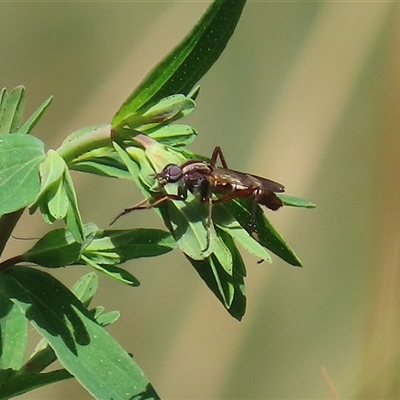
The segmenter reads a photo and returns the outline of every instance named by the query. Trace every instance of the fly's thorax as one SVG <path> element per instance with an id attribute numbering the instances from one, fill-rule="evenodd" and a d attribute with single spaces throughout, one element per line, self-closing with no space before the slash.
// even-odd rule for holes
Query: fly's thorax
<path id="1" fill-rule="evenodd" d="M 183 182 L 191 192 L 195 193 L 202 192 L 205 185 L 207 185 L 207 177 L 212 175 L 212 169 L 209 165 L 204 162 L 200 161 L 196 161 L 188 161 L 181 166 L 182 170 L 182 178 Z"/>

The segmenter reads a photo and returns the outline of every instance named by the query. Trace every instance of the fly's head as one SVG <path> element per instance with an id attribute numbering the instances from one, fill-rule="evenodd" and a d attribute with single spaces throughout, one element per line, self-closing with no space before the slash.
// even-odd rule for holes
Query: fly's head
<path id="1" fill-rule="evenodd" d="M 166 184 L 171 183 L 175 183 L 182 179 L 183 174 L 182 169 L 181 167 L 175 164 L 168 164 L 160 173 L 156 174 L 155 175 L 155 176 L 158 181 L 158 185 L 156 189 L 158 191 L 162 189 Z"/>

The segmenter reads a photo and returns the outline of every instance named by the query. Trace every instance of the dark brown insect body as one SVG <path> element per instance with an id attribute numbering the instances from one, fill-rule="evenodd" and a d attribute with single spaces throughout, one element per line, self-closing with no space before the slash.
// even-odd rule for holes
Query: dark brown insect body
<path id="1" fill-rule="evenodd" d="M 147 209 L 155 207 L 168 200 L 186 200 L 188 190 L 199 197 L 209 205 L 207 228 L 207 248 L 209 243 L 209 229 L 211 225 L 212 205 L 229 201 L 238 198 L 253 199 L 252 216 L 249 224 L 253 234 L 256 205 L 261 204 L 272 210 L 276 210 L 282 206 L 282 201 L 274 194 L 284 192 L 284 186 L 271 180 L 254 175 L 240 172 L 229 169 L 219 145 L 214 150 L 210 162 L 190 160 L 179 166 L 175 164 L 169 164 L 159 173 L 155 175 L 159 182 L 158 190 L 162 190 L 167 183 L 178 183 L 178 194 L 159 193 L 152 197 L 144 200 L 132 207 L 126 209 L 114 219 L 113 223 L 121 216 L 138 209 Z M 222 167 L 216 166 L 218 156 L 221 161 Z"/>

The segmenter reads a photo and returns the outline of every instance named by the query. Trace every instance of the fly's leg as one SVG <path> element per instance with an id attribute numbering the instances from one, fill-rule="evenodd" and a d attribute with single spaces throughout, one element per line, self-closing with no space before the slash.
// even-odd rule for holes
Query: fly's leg
<path id="1" fill-rule="evenodd" d="M 259 188 L 255 187 L 249 187 L 244 190 L 238 190 L 233 192 L 229 194 L 224 197 L 219 198 L 215 200 L 212 200 L 213 204 L 222 203 L 235 199 L 239 198 L 243 198 L 252 199 L 252 203 L 251 214 L 249 224 L 249 233 L 256 241 L 260 241 L 257 232 L 255 218 L 258 201 L 259 193 Z"/>
<path id="2" fill-rule="evenodd" d="M 223 168 L 228 168 L 225 158 L 223 154 L 220 146 L 216 146 L 214 149 L 213 153 L 211 158 L 210 165 L 212 168 L 216 166 L 217 160 L 219 155 L 219 157 Z"/>
<path id="3" fill-rule="evenodd" d="M 207 232 L 206 241 L 206 248 L 202 251 L 205 251 L 209 249 L 210 245 L 211 232 L 212 218 L 212 210 L 213 202 L 211 190 L 211 188 L 209 185 L 207 192 L 206 200 L 208 204 L 208 215 L 206 227 L 206 234 Z"/>
<path id="4" fill-rule="evenodd" d="M 257 201 L 254 199 L 252 203 L 251 214 L 251 216 L 249 224 L 249 228 L 251 236 L 258 242 L 259 242 L 259 236 L 257 231 L 256 220 L 255 220 L 257 205 Z"/>
<path id="5" fill-rule="evenodd" d="M 248 188 L 241 190 L 237 190 L 223 197 L 213 200 L 213 204 L 215 204 L 227 202 L 234 199 L 241 198 L 245 198 L 250 199 L 248 198 L 253 198 L 254 192 L 258 189 L 254 187 L 248 187 Z"/>
<path id="6" fill-rule="evenodd" d="M 114 224 L 119 218 L 133 211 L 137 210 L 150 209 L 158 206 L 166 201 L 171 200 L 178 200 L 183 201 L 187 198 L 181 195 L 168 194 L 164 194 L 160 193 L 152 197 L 143 200 L 131 207 L 125 209 L 119 214 L 114 218 L 110 224 L 110 226 Z"/>
<path id="7" fill-rule="evenodd" d="M 256 230 L 255 215 L 257 204 L 257 199 L 259 195 L 258 188 L 250 187 L 245 190 L 235 191 L 228 195 L 224 197 L 214 200 L 211 199 L 211 192 L 209 198 L 209 221 L 211 221 L 211 204 L 226 202 L 233 199 L 242 197 L 245 198 L 253 198 L 253 202 L 251 212 L 251 218 L 249 224 L 249 230 L 251 235 L 255 240 L 260 241 Z M 211 167 L 215 167 L 217 162 L 218 156 L 220 160 L 223 168 L 229 169 L 227 163 L 221 148 L 220 146 L 215 146 L 211 159 L 210 164 Z"/>

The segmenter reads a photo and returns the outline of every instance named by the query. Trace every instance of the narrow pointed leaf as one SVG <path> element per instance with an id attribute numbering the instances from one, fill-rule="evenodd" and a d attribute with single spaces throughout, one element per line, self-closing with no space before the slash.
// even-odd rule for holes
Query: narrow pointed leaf
<path id="1" fill-rule="evenodd" d="M 0 93 L 0 118 L 1 120 L 2 111 L 7 100 L 9 95 L 6 89 L 7 88 L 2 88 L 1 92 Z"/>
<path id="2" fill-rule="evenodd" d="M 226 273 L 225 271 L 214 255 L 202 260 L 196 260 L 186 257 L 209 288 L 232 316 L 241 321 L 246 309 L 246 299 L 243 273 L 244 266 L 240 255 L 237 250 L 233 250 L 234 260 L 234 270 L 237 269 L 243 272 L 239 273 L 236 273 L 232 276 Z"/>
<path id="3" fill-rule="evenodd" d="M 125 102 L 113 118 L 112 126 L 114 128 L 123 126 L 125 120 L 129 118 L 133 113 L 149 104 L 155 104 L 163 98 L 175 94 L 182 94 L 187 95 L 196 83 L 200 80 L 216 61 L 226 46 L 235 28 L 245 4 L 245 0 L 216 0 L 210 6 L 199 22 L 182 42 L 158 65 L 151 72 Z"/>
<path id="4" fill-rule="evenodd" d="M 77 242 L 83 243 L 85 238 L 84 233 L 84 228 L 83 223 L 78 205 L 77 197 L 71 176 L 69 170 L 67 169 L 64 174 L 64 178 L 63 185 L 67 196 L 69 201 L 69 205 L 66 217 L 65 222 L 68 228 L 71 232 Z"/>
<path id="5" fill-rule="evenodd" d="M 0 134 L 4 134 L 13 133 L 17 132 L 20 124 L 25 103 L 25 88 L 21 86 L 15 88 L 12 92 L 5 97 L 5 101 L 2 102 L 2 106 L 0 110 Z"/>
<path id="6" fill-rule="evenodd" d="M 285 206 L 299 207 L 308 208 L 315 208 L 316 206 L 315 204 L 305 199 L 304 199 L 297 197 L 279 193 L 277 193 L 277 195 L 282 201 Z"/>
<path id="7" fill-rule="evenodd" d="M 19 128 L 18 133 L 25 134 L 27 134 L 31 132 L 38 122 L 47 108 L 50 104 L 53 98 L 53 96 L 51 96 L 33 113 L 23 125 Z"/>
<path id="8" fill-rule="evenodd" d="M 127 271 L 114 265 L 100 264 L 95 262 L 88 257 L 82 254 L 81 260 L 91 267 L 113 279 L 131 286 L 140 286 L 140 281 Z"/>

